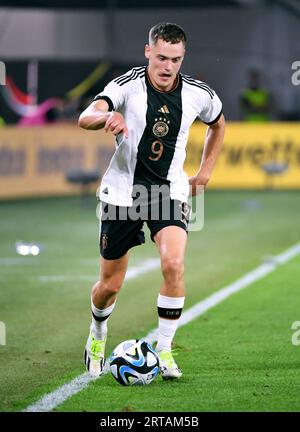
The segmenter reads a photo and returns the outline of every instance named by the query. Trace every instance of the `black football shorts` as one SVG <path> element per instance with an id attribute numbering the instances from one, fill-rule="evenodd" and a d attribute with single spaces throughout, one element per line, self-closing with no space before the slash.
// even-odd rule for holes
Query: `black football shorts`
<path id="1" fill-rule="evenodd" d="M 101 203 L 100 230 L 100 234 L 99 238 L 100 244 L 100 253 L 106 259 L 111 260 L 120 258 L 132 247 L 143 244 L 145 240 L 143 228 L 145 221 L 150 231 L 152 241 L 154 241 L 154 236 L 163 228 L 169 226 L 178 226 L 188 232 L 188 225 L 190 214 L 190 206 L 186 203 L 168 198 L 160 201 L 158 205 L 148 204 L 142 208 L 138 206 L 126 207 L 116 206 L 103 202 Z"/>

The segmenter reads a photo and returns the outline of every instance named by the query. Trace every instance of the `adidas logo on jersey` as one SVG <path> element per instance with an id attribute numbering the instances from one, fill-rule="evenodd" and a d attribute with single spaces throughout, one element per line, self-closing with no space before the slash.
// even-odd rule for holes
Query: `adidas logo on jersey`
<path id="1" fill-rule="evenodd" d="M 168 114 L 170 113 L 167 106 L 165 105 L 163 106 L 157 110 L 159 111 L 157 112 L 165 113 L 163 114 Z"/>

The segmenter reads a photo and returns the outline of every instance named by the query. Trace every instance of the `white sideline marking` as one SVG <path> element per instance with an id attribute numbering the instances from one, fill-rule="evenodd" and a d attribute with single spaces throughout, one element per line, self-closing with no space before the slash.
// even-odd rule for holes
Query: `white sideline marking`
<path id="1" fill-rule="evenodd" d="M 7 266 L 11 266 L 18 265 L 22 266 L 23 265 L 28 265 L 33 263 L 35 259 L 31 259 L 27 257 L 25 258 L 24 256 L 23 258 L 19 257 L 7 257 L 5 258 L 0 258 L 0 265 Z"/>
<path id="2" fill-rule="evenodd" d="M 269 263 L 263 264 L 236 281 L 213 294 L 206 299 L 198 303 L 183 313 L 180 319 L 178 327 L 182 326 L 199 316 L 225 299 L 275 270 L 278 265 L 285 263 L 300 253 L 300 242 L 279 255 L 274 257 L 273 261 Z M 87 387 L 89 383 L 95 379 L 85 372 L 68 383 L 43 397 L 35 403 L 27 407 L 24 411 L 29 412 L 47 412 L 52 410 L 60 404 L 83 389 Z M 157 339 L 158 329 L 155 329 L 142 338 L 152 344 Z M 108 365 L 106 363 L 105 374 L 109 371 Z"/>
<path id="3" fill-rule="evenodd" d="M 37 277 L 39 281 L 48 283 L 49 282 L 71 282 L 75 280 L 84 281 L 94 281 L 97 279 L 97 275 L 94 276 L 90 275 L 48 275 L 42 275 Z M 141 265 L 128 268 L 125 278 L 125 280 L 131 279 L 136 277 L 144 273 L 157 268 L 160 266 L 160 260 L 156 258 L 151 258 L 145 260 Z"/>

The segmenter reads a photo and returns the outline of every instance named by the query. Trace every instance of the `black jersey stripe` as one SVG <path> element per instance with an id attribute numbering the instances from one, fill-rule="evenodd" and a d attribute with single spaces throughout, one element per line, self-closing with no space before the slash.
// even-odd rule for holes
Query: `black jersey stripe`
<path id="1" fill-rule="evenodd" d="M 199 84 L 203 84 L 210 88 L 208 84 L 202 81 L 195 79 L 188 75 L 184 74 L 182 74 L 182 77 L 188 80 Z"/>
<path id="2" fill-rule="evenodd" d="M 190 82 L 186 80 L 183 77 L 183 81 L 188 84 L 194 86 L 195 86 L 203 90 L 205 90 L 210 96 L 212 100 L 214 95 L 214 94 L 212 90 L 209 88 L 208 88 L 205 86 L 195 83 Z"/>
<path id="3" fill-rule="evenodd" d="M 186 74 L 182 74 L 182 77 L 190 80 L 193 81 L 200 83 L 201 81 L 203 84 L 203 81 L 198 80 Z"/>
<path id="4" fill-rule="evenodd" d="M 120 85 L 123 81 L 129 80 L 136 76 L 136 71 L 132 70 L 132 72 L 128 75 L 127 75 L 121 77 L 114 81 L 116 82 L 116 83 Z"/>
<path id="5" fill-rule="evenodd" d="M 184 75 L 183 80 L 188 83 L 196 85 L 204 89 L 204 88 L 212 94 L 213 97 L 214 92 L 206 83 L 200 82 L 192 79 L 186 78 Z"/>
<path id="6" fill-rule="evenodd" d="M 213 92 L 213 91 L 209 85 L 204 82 L 197 80 L 196 80 L 191 77 L 187 75 L 182 75 L 183 79 L 184 79 L 189 82 L 192 83 L 194 83 L 205 87 L 209 90 Z"/>
<path id="7" fill-rule="evenodd" d="M 182 79 L 187 83 L 192 85 L 196 85 L 200 87 L 201 88 L 205 89 L 212 94 L 213 97 L 214 92 L 208 85 L 202 82 L 199 82 L 197 81 L 184 78 Z"/>
<path id="8" fill-rule="evenodd" d="M 140 77 L 136 74 L 137 75 L 132 76 L 129 78 L 125 80 L 124 80 L 118 84 L 121 86 L 129 82 L 138 78 Z"/>
<path id="9" fill-rule="evenodd" d="M 118 84 L 124 80 L 129 78 L 135 75 L 136 73 L 136 72 L 133 68 L 130 73 L 131 74 L 127 73 L 115 79 L 114 81 Z"/>
<path id="10" fill-rule="evenodd" d="M 134 68 L 138 73 L 141 72 L 145 71 L 146 67 L 147 66 L 140 66 L 142 67 L 138 67 Z"/>
<path id="11" fill-rule="evenodd" d="M 199 88 L 205 91 L 209 94 L 210 98 L 213 99 L 213 95 L 207 88 L 199 86 L 199 85 L 187 82 L 187 81 L 184 80 L 182 81 L 192 86 L 198 87 Z"/>
<path id="12" fill-rule="evenodd" d="M 121 86 L 131 81 L 132 80 L 136 80 L 137 78 L 141 78 L 145 76 L 145 74 L 141 75 L 137 74 L 135 76 L 131 77 L 124 81 L 123 81 L 120 83 L 118 84 Z"/>
<path id="13" fill-rule="evenodd" d="M 139 67 L 134 67 L 133 69 L 137 71 L 140 71 L 146 69 L 146 66 L 141 66 Z"/>
<path id="14" fill-rule="evenodd" d="M 138 75 L 137 74 L 135 71 L 134 73 L 133 73 L 128 77 L 125 78 L 118 83 L 120 85 L 122 85 L 124 83 L 128 82 L 128 81 L 136 79 Z"/>
<path id="15" fill-rule="evenodd" d="M 132 77 L 138 73 L 138 74 L 144 71 L 145 70 L 145 66 L 141 66 L 143 67 L 133 68 L 130 74 L 127 73 L 115 79 L 114 82 L 116 82 L 118 84 L 122 82 L 124 80 Z"/>
<path id="16" fill-rule="evenodd" d="M 197 86 L 200 88 L 207 90 L 212 96 L 213 98 L 214 92 L 209 86 L 208 86 L 204 84 L 190 81 L 186 80 L 184 80 L 186 83 Z"/>
<path id="17" fill-rule="evenodd" d="M 129 76 L 127 73 L 123 75 L 122 75 L 119 77 L 113 80 L 113 81 L 117 83 L 121 80 Z"/>
<path id="18" fill-rule="evenodd" d="M 140 67 L 142 68 L 134 68 L 132 73 L 131 75 L 131 79 L 136 79 L 137 77 L 136 75 L 140 76 L 144 76 L 145 74 L 145 70 L 146 68 L 144 67 Z M 128 77 L 129 79 L 129 76 Z"/>
<path id="19" fill-rule="evenodd" d="M 212 90 L 209 86 L 209 85 L 204 82 L 192 79 L 193 78 L 189 78 L 185 76 L 182 76 L 183 79 L 188 82 L 193 83 L 200 85 L 203 85 Z"/>
<path id="20" fill-rule="evenodd" d="M 136 72 L 132 73 L 131 75 L 124 78 L 117 83 L 121 86 L 127 83 L 132 80 L 134 80 L 138 78 L 141 78 L 145 76 L 145 72 L 142 71 L 138 73 Z"/>

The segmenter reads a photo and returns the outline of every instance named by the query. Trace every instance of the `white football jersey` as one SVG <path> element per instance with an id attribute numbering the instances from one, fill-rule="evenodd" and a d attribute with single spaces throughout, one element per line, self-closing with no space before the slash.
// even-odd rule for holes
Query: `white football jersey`
<path id="1" fill-rule="evenodd" d="M 198 117 L 205 123 L 209 125 L 215 123 L 222 114 L 222 104 L 215 92 L 207 84 L 180 73 L 177 77 L 177 84 L 170 92 L 162 92 L 153 87 L 147 73 L 147 66 L 133 68 L 125 74 L 108 83 L 104 90 L 96 96 L 94 100 L 103 99 L 107 101 L 110 111 L 118 111 L 123 115 L 129 131 L 127 140 L 121 132 L 116 138 L 116 147 L 115 152 L 101 181 L 99 197 L 101 201 L 120 206 L 132 206 L 133 186 L 140 184 L 148 188 L 152 185 L 169 185 L 171 198 L 186 202 L 188 198 L 189 190 L 188 177 L 183 168 L 186 155 L 186 146 L 190 127 L 194 121 Z"/>

